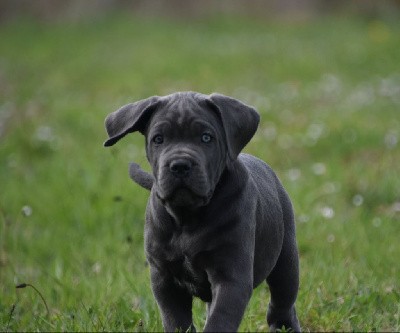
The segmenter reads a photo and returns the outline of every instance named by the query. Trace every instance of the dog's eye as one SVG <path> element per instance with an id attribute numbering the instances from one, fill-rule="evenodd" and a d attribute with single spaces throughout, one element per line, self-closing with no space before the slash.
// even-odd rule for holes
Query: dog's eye
<path id="1" fill-rule="evenodd" d="M 207 143 L 211 142 L 212 138 L 212 136 L 211 135 L 207 133 L 203 133 L 201 139 L 201 140 L 203 143 Z"/>
<path id="2" fill-rule="evenodd" d="M 162 144 L 164 140 L 163 136 L 161 135 L 156 135 L 153 139 L 152 141 L 156 144 Z"/>

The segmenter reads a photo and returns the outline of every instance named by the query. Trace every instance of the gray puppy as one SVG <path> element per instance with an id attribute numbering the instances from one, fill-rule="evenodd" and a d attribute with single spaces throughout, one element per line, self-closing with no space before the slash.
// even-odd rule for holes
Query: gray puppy
<path id="1" fill-rule="evenodd" d="M 195 330 L 192 318 L 192 299 L 197 296 L 207 304 L 207 318 L 204 330 L 212 332 L 237 331 L 253 290 L 264 280 L 268 283 L 271 295 L 267 318 L 271 331 L 284 327 L 296 331 L 301 331 L 294 305 L 299 287 L 299 269 L 293 209 L 288 195 L 275 174 L 267 164 L 253 156 L 239 153 L 253 136 L 258 126 L 259 116 L 255 110 L 235 99 L 219 94 L 205 95 L 192 92 L 181 92 L 162 97 L 155 96 L 124 106 L 107 117 L 105 123 L 109 138 L 104 145 L 111 146 L 127 134 L 138 131 L 145 135 L 147 157 L 152 167 L 153 177 L 135 164 L 130 165 L 131 178 L 144 188 L 151 190 L 146 212 L 145 237 L 145 251 L 150 266 L 152 289 L 160 310 L 165 331 L 185 330 Z"/>

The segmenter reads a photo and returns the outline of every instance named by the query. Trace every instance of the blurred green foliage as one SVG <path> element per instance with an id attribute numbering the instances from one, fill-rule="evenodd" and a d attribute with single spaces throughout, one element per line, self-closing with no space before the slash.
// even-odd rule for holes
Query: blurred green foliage
<path id="1" fill-rule="evenodd" d="M 299 317 L 304 331 L 400 331 L 400 249 L 398 238 L 400 231 L 400 115 L 400 26 L 398 22 L 370 21 L 353 18 L 328 17 L 293 23 L 234 17 L 182 20 L 138 17 L 115 13 L 106 18 L 78 23 L 49 23 L 19 18 L 0 27 L 0 331 L 160 331 L 162 326 L 149 285 L 149 276 L 143 252 L 143 217 L 148 193 L 130 181 L 127 172 L 128 161 L 140 162 L 148 171 L 141 134 L 131 135 L 109 150 L 101 146 L 106 137 L 103 122 L 106 115 L 123 104 L 154 95 L 162 95 L 181 90 L 192 90 L 208 93 L 216 91 L 235 97 L 255 106 L 262 116 L 260 128 L 245 150 L 267 161 L 277 172 L 291 196 L 296 210 L 298 240 L 301 257 L 301 287 L 297 304 Z M 269 296 L 265 285 L 256 289 L 241 327 L 245 331 L 267 331 L 265 313 Z M 39 296 L 31 289 L 14 289 L 19 283 L 31 283 L 42 293 L 50 309 L 49 317 Z M 195 323 L 200 330 L 205 320 L 204 305 L 195 300 Z"/>

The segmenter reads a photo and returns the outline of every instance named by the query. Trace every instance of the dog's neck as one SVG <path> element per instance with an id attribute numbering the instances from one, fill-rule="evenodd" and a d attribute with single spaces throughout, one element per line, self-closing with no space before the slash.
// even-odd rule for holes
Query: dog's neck
<path id="1" fill-rule="evenodd" d="M 198 220 L 199 212 L 201 209 L 201 207 L 196 208 L 180 207 L 172 207 L 167 204 L 166 203 L 165 207 L 168 213 L 172 218 L 177 226 L 182 227 L 186 226 L 193 227 L 197 225 Z"/>

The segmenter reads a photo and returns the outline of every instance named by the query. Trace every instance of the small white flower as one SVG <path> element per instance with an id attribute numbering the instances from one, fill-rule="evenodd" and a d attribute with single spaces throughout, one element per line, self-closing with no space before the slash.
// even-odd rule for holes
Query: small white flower
<path id="1" fill-rule="evenodd" d="M 400 213 L 400 202 L 397 202 L 393 203 L 393 204 L 390 209 L 392 213 Z"/>
<path id="2" fill-rule="evenodd" d="M 382 222 L 381 218 L 379 217 L 374 217 L 372 221 L 373 226 L 377 228 L 381 226 Z"/>
<path id="3" fill-rule="evenodd" d="M 333 234 L 329 234 L 327 237 L 327 241 L 330 243 L 333 243 L 335 240 L 335 236 Z"/>
<path id="4" fill-rule="evenodd" d="M 328 194 L 332 194 L 338 192 L 340 190 L 340 186 L 337 183 L 333 182 L 328 182 L 324 184 L 322 188 L 324 193 Z"/>
<path id="5" fill-rule="evenodd" d="M 293 145 L 293 140 L 292 136 L 291 136 L 287 134 L 284 134 L 278 137 L 278 145 L 283 149 L 288 149 L 292 147 Z"/>
<path id="6" fill-rule="evenodd" d="M 21 212 L 22 210 L 22 214 L 26 217 L 27 217 L 31 216 L 33 211 L 31 207 L 27 205 L 25 205 L 24 207 L 23 205 Z"/>
<path id="7" fill-rule="evenodd" d="M 271 124 L 272 125 L 268 125 L 263 129 L 262 134 L 263 132 L 263 137 L 269 141 L 274 141 L 277 135 L 277 130 L 275 126 Z"/>
<path id="8" fill-rule="evenodd" d="M 298 217 L 297 219 L 299 223 L 306 223 L 310 220 L 309 216 L 303 214 L 299 216 Z"/>
<path id="9" fill-rule="evenodd" d="M 355 206 L 361 206 L 363 204 L 364 200 L 363 196 L 360 194 L 358 194 L 353 197 L 352 201 Z"/>
<path id="10" fill-rule="evenodd" d="M 326 173 L 326 165 L 323 163 L 316 163 L 312 165 L 312 170 L 315 175 L 322 175 Z"/>
<path id="11" fill-rule="evenodd" d="M 92 269 L 93 273 L 98 274 L 101 272 L 102 267 L 100 263 L 98 262 L 96 262 L 92 267 Z"/>
<path id="12" fill-rule="evenodd" d="M 325 125 L 321 123 L 313 123 L 311 124 L 310 124 L 307 130 L 307 136 L 311 139 L 316 141 L 317 140 L 321 137 L 325 130 Z"/>
<path id="13" fill-rule="evenodd" d="M 332 219 L 334 217 L 335 213 L 333 208 L 331 207 L 326 206 L 321 208 L 321 213 L 324 218 L 328 219 Z"/>
<path id="14" fill-rule="evenodd" d="M 41 126 L 37 128 L 35 134 L 35 138 L 39 141 L 46 142 L 50 142 L 54 141 L 55 138 L 54 133 L 52 128 L 48 126 Z"/>
<path id="15" fill-rule="evenodd" d="M 332 74 L 324 74 L 321 81 L 319 87 L 325 94 L 330 95 L 338 95 L 342 90 L 342 83 L 340 79 L 336 76 Z"/>
<path id="16" fill-rule="evenodd" d="M 352 107 L 363 107 L 367 106 L 371 104 L 375 101 L 375 92 L 373 86 L 370 84 L 364 84 L 354 89 L 350 95 L 347 100 L 348 105 Z"/>
<path id="17" fill-rule="evenodd" d="M 392 149 L 395 148 L 398 143 L 398 137 L 396 133 L 392 131 L 390 131 L 385 135 L 384 140 L 385 145 L 388 149 Z"/>
<path id="18" fill-rule="evenodd" d="M 290 179 L 288 180 L 294 181 L 298 180 L 301 176 L 301 171 L 299 170 L 300 169 L 295 168 L 288 170 L 287 175 L 287 177 Z"/>

